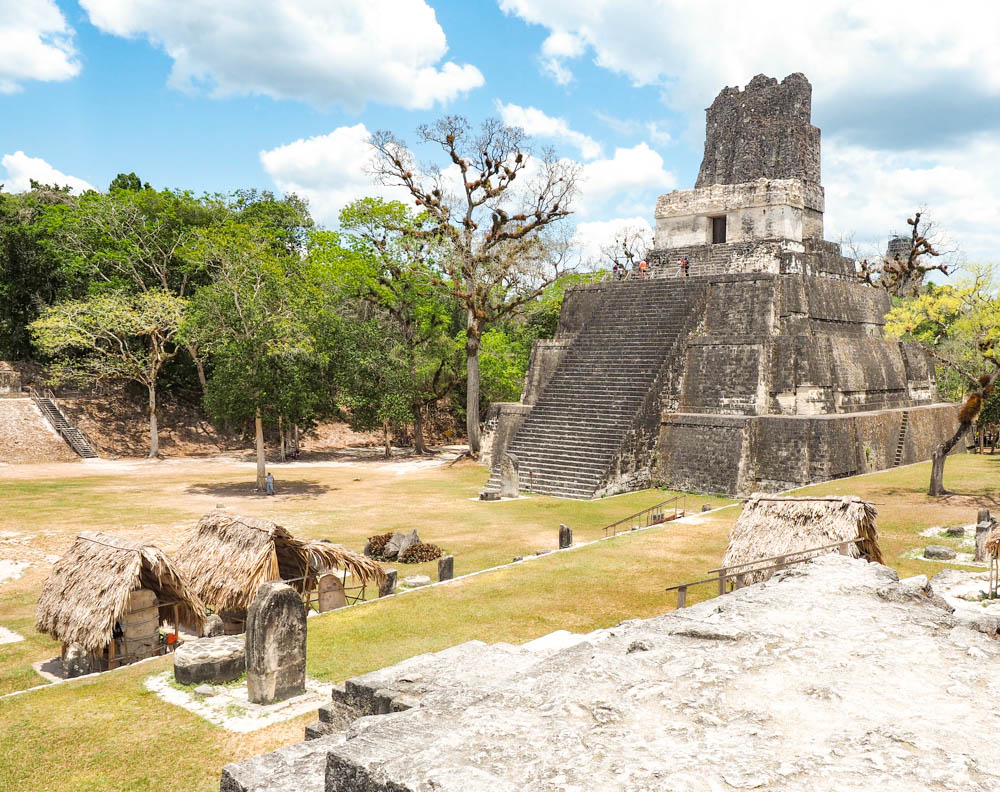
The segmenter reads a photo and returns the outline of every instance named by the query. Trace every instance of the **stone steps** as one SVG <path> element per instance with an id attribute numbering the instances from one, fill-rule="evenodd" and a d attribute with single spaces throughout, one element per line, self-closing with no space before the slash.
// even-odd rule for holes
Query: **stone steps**
<path id="1" fill-rule="evenodd" d="M 592 498 L 612 468 L 623 443 L 636 423 L 670 357 L 676 351 L 691 322 L 695 305 L 706 287 L 703 281 L 684 282 L 621 282 L 608 289 L 585 327 L 579 332 L 506 450 L 518 457 L 522 488 L 539 493 L 576 498 Z M 486 487 L 499 490 L 499 457 Z"/>
<path id="2" fill-rule="evenodd" d="M 305 741 L 272 752 L 224 767 L 219 792 L 326 792 L 325 781 L 328 754 L 333 749 L 346 743 L 349 733 L 354 740 L 368 728 L 384 722 L 367 716 L 382 715 L 447 700 L 468 706 L 481 699 L 496 682 L 519 677 L 551 656 L 585 641 L 600 641 L 608 630 L 598 630 L 585 635 L 559 630 L 519 646 L 504 643 L 488 644 L 481 641 L 470 641 L 439 652 L 419 655 L 351 679 L 334 687 L 331 702 L 319 708 L 317 721 L 307 726 Z"/>

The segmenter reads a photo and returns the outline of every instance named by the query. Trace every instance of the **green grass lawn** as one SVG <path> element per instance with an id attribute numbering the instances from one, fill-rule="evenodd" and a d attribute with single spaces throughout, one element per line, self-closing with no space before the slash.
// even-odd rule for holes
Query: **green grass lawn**
<path id="1" fill-rule="evenodd" d="M 732 506 L 684 525 L 670 523 L 566 552 L 554 553 L 448 584 L 318 616 L 309 620 L 308 669 L 310 675 L 335 682 L 422 652 L 438 650 L 469 639 L 519 643 L 561 628 L 582 632 L 670 610 L 676 600 L 663 587 L 699 578 L 718 563 L 738 507 Z M 248 735 L 231 734 L 147 693 L 141 685 L 147 675 L 169 668 L 169 657 L 99 677 L 62 684 L 0 700 L 0 789 L 15 791 L 58 789 L 152 790 L 170 784 L 179 789 L 215 790 L 222 764 L 298 740 L 310 715 Z M 353 547 L 373 532 L 417 526 L 423 539 L 441 544 L 456 554 L 457 574 L 510 561 L 512 557 L 555 546 L 558 523 L 573 525 L 578 542 L 598 537 L 604 524 L 664 498 L 655 490 L 589 503 L 538 497 L 490 505 L 472 501 L 486 473 L 473 465 L 457 465 L 386 482 L 353 469 L 308 469 L 302 477 L 328 489 L 321 494 L 289 496 L 283 503 L 244 498 L 243 510 L 282 519 L 305 535 L 328 536 Z M 861 495 L 879 504 L 879 527 L 885 559 L 903 575 L 940 572 L 944 565 L 903 557 L 911 550 L 929 543 L 949 544 L 955 540 L 919 537 L 921 529 L 972 523 L 979 505 L 996 508 L 1000 457 L 958 456 L 947 461 L 946 484 L 957 493 L 940 499 L 926 498 L 929 463 L 807 488 L 804 493 Z M 191 504 L 149 490 L 137 496 L 122 531 L 160 532 L 175 547 L 179 529 L 190 522 Z M 29 587 L 2 594 L 0 625 L 28 627 L 34 600 Z M 8 687 L 23 687 L 23 661 L 47 645 L 24 646 L 21 661 L 6 662 L 11 645 L 0 646 L 0 660 Z M 94 491 L 112 484 L 96 482 L 93 490 L 70 488 L 80 498 L 102 497 Z M 712 586 L 691 590 L 690 602 L 713 595 Z M 216 477 L 218 487 L 241 478 L 221 470 Z M 332 498 L 327 495 L 367 481 L 367 486 Z M 698 496 L 688 502 L 693 510 L 712 500 Z M 48 509 L 72 513 L 72 504 L 62 503 Z M 18 508 L 31 510 L 22 491 Z M 244 497 L 213 493 L 210 500 Z M 29 497 L 47 499 L 43 487 Z"/>

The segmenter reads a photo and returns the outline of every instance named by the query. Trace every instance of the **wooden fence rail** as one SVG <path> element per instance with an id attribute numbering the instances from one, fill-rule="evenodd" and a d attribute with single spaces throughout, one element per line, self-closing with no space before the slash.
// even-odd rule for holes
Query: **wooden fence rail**
<path id="1" fill-rule="evenodd" d="M 684 495 L 678 495 L 620 520 L 605 527 L 604 532 L 605 536 L 615 536 L 619 530 L 625 531 L 630 530 L 634 527 L 646 527 L 674 520 L 684 516 L 686 501 Z M 673 513 L 668 515 L 671 508 Z"/>
<path id="2" fill-rule="evenodd" d="M 836 549 L 845 554 L 850 545 L 868 541 L 861 536 L 851 539 L 756 560 L 710 570 L 706 573 L 715 576 L 668 587 L 664 591 L 677 591 L 677 609 L 686 607 L 687 592 L 690 587 L 704 584 L 717 583 L 719 596 L 741 587 L 740 577 L 752 573 L 780 570 L 792 565 L 807 561 L 829 550 Z"/>

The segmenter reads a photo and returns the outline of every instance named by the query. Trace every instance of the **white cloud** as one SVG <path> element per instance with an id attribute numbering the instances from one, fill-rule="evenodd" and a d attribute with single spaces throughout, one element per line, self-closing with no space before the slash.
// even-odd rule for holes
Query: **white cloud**
<path id="1" fill-rule="evenodd" d="M 906 219 L 922 208 L 926 210 L 925 217 L 934 220 L 961 249 L 969 261 L 1000 261 L 1000 251 L 997 246 L 997 220 L 1000 216 L 1000 141 L 988 135 L 979 135 L 960 148 L 929 151 L 878 151 L 833 138 L 826 141 L 824 151 L 826 202 L 825 228 L 827 238 L 834 239 L 852 235 L 857 242 L 884 244 L 890 231 L 908 233 Z"/>
<path id="2" fill-rule="evenodd" d="M 643 142 L 631 148 L 617 148 L 612 158 L 593 161 L 584 165 L 581 177 L 580 215 L 586 217 L 594 216 L 601 208 L 610 208 L 618 214 L 644 213 L 651 216 L 656 195 L 676 188 L 676 178 L 673 173 L 665 169 L 662 157 Z"/>
<path id="3" fill-rule="evenodd" d="M 550 34 L 542 44 L 542 52 L 541 63 L 543 68 L 559 85 L 566 85 L 573 81 L 572 73 L 564 64 L 565 59 L 578 57 L 585 51 L 585 43 L 577 36 L 564 31 L 556 30 Z"/>
<path id="4" fill-rule="evenodd" d="M 511 103 L 505 104 L 497 100 L 496 105 L 504 123 L 510 126 L 520 127 L 529 135 L 563 140 L 577 148 L 584 159 L 594 159 L 600 156 L 602 152 L 601 145 L 591 137 L 570 128 L 564 118 L 552 117 L 534 107 L 525 107 Z"/>
<path id="5" fill-rule="evenodd" d="M 541 58 L 555 61 L 557 67 L 568 71 L 570 61 L 592 50 L 595 64 L 625 76 L 638 85 L 662 85 L 667 103 L 686 111 L 704 108 L 724 85 L 743 85 L 758 71 L 780 78 L 793 71 L 803 71 L 826 99 L 909 93 L 916 87 L 939 85 L 945 81 L 966 90 L 994 97 L 1000 92 L 1000 50 L 995 43 L 995 33 L 1000 27 L 1000 5 L 993 3 L 959 3 L 945 8 L 928 0 L 859 3 L 849 0 L 804 4 L 794 0 L 776 0 L 766 3 L 735 3 L 719 0 L 692 3 L 687 0 L 621 0 L 612 4 L 602 0 L 498 0 L 502 10 L 549 29 L 551 35 L 542 46 Z M 549 46 L 552 38 L 574 42 L 574 46 Z"/>
<path id="6" fill-rule="evenodd" d="M 602 262 L 603 257 L 603 249 L 613 244 L 617 236 L 624 231 L 636 231 L 642 235 L 648 248 L 652 246 L 653 230 L 647 218 L 642 216 L 621 217 L 606 221 L 581 222 L 576 226 L 573 241 L 580 253 L 581 260 L 590 267 L 606 266 L 606 262 Z"/>
<path id="7" fill-rule="evenodd" d="M 313 216 L 320 222 L 333 226 L 337 223 L 340 209 L 355 200 L 370 196 L 410 202 L 409 194 L 402 188 L 387 187 L 377 184 L 370 172 L 372 150 L 368 143 L 370 133 L 363 123 L 351 126 L 340 127 L 325 135 L 302 139 L 260 153 L 261 164 L 278 188 L 285 192 L 293 192 L 308 199 Z"/>
<path id="8" fill-rule="evenodd" d="M 446 37 L 431 8 L 422 0 L 299 0 L 250 4 L 233 0 L 79 0 L 94 25 L 105 32 L 124 37 L 143 37 L 164 50 L 174 61 L 169 84 L 184 91 L 206 86 L 217 96 L 261 94 L 280 99 L 304 100 L 323 107 L 335 102 L 357 111 L 370 101 L 424 110 L 439 102 L 446 102 L 484 84 L 483 76 L 473 65 L 441 62 L 447 51 Z"/>
<path id="9" fill-rule="evenodd" d="M 73 44 L 73 32 L 53 0 L 0 0 L 0 94 L 19 91 L 26 80 L 63 81 L 73 77 L 79 73 L 80 67 Z"/>
<path id="10" fill-rule="evenodd" d="M 64 173 L 56 169 L 42 158 L 29 157 L 22 150 L 2 157 L 0 164 L 6 169 L 6 177 L 0 182 L 8 192 L 20 192 L 29 190 L 31 180 L 51 186 L 69 186 L 77 193 L 96 189 L 86 181 Z"/>

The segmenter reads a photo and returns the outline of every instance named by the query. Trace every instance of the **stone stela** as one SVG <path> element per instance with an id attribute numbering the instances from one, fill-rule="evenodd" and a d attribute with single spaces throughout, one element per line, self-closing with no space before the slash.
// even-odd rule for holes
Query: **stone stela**
<path id="1" fill-rule="evenodd" d="M 484 443 L 493 470 L 485 491 L 513 494 L 509 456 L 531 473 L 533 492 L 573 498 L 595 498 L 659 484 L 678 490 L 734 494 L 775 491 L 924 460 L 956 428 L 957 406 L 939 402 L 932 359 L 920 346 L 883 337 L 889 295 L 858 281 L 854 262 L 841 254 L 840 245 L 823 240 L 824 195 L 820 169 L 820 130 L 811 124 L 811 85 L 797 72 L 780 81 L 758 74 L 743 90 L 727 86 L 708 107 L 704 156 L 695 188 L 661 195 L 655 206 L 654 248 L 648 255 L 648 277 L 581 285 L 566 292 L 555 338 L 535 342 L 520 404 L 491 404 Z"/>
<path id="2" fill-rule="evenodd" d="M 500 471 L 500 494 L 502 498 L 515 498 L 519 497 L 520 488 L 519 479 L 519 468 L 518 457 L 511 453 L 504 453 L 501 458 L 499 463 Z"/>
<path id="3" fill-rule="evenodd" d="M 279 581 L 269 581 L 262 584 L 248 613 L 246 637 L 246 664 L 249 701 L 258 704 L 268 704 L 305 693 L 306 621 L 306 611 L 300 596 L 293 588 Z"/>

